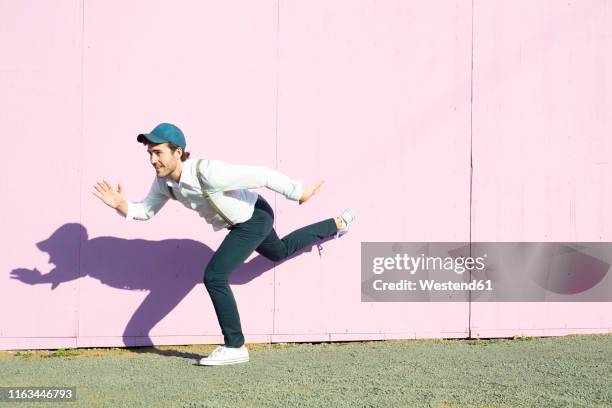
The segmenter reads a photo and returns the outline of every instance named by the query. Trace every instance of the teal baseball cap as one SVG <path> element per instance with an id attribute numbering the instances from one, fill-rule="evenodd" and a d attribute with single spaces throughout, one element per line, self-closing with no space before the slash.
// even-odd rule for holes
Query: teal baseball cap
<path id="1" fill-rule="evenodd" d="M 150 133 L 144 134 L 138 134 L 137 141 L 141 143 L 146 143 L 147 140 L 154 143 L 172 143 L 184 149 L 186 146 L 186 141 L 183 132 L 175 125 L 168 123 L 159 123 Z"/>

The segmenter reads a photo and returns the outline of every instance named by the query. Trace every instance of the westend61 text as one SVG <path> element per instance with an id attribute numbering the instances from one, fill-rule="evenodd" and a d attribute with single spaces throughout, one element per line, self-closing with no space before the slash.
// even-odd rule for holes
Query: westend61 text
<path id="1" fill-rule="evenodd" d="M 402 280 L 395 282 L 384 282 L 381 280 L 375 280 L 372 285 L 376 291 L 395 290 L 413 291 L 417 290 L 432 291 L 489 291 L 493 290 L 491 280 L 477 280 L 470 282 L 454 282 L 450 281 L 444 282 L 438 282 L 434 280 L 418 280 L 417 282 L 409 280 Z"/>

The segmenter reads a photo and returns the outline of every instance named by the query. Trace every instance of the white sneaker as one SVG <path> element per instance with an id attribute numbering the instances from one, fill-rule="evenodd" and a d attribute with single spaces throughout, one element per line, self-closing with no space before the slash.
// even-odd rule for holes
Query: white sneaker
<path id="1" fill-rule="evenodd" d="M 245 345 L 244 345 L 239 348 L 220 346 L 218 347 L 206 357 L 200 359 L 199 364 L 208 366 L 217 365 L 224 365 L 241 363 L 249 361 L 249 355 L 248 350 Z"/>
<path id="2" fill-rule="evenodd" d="M 355 214 L 350 209 L 346 209 L 340 216 L 342 222 L 342 226 L 338 231 L 336 234 L 336 238 L 338 238 L 343 235 L 347 233 L 348 233 L 350 225 L 356 218 Z"/>

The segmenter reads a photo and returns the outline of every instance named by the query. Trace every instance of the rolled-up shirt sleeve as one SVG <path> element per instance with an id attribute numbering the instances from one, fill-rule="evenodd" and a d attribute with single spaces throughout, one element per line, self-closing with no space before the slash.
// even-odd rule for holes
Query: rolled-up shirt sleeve
<path id="1" fill-rule="evenodd" d="M 201 162 L 200 169 L 204 182 L 208 184 L 211 188 L 217 191 L 226 191 L 240 189 L 253 189 L 265 187 L 283 195 L 290 200 L 298 201 L 302 197 L 303 189 L 303 185 L 302 181 L 294 180 L 280 172 L 265 166 L 253 165 L 242 165 L 230 164 L 220 160 L 210 160 Z"/>
<path id="2" fill-rule="evenodd" d="M 169 197 L 161 193 L 158 186 L 157 180 L 155 180 L 152 185 L 148 194 L 142 202 L 134 202 L 127 200 L 128 211 L 124 218 L 128 221 L 134 219 L 144 221 L 148 220 L 154 216 L 166 203 L 169 199 Z M 122 215 L 121 213 L 117 210 L 118 213 Z"/>

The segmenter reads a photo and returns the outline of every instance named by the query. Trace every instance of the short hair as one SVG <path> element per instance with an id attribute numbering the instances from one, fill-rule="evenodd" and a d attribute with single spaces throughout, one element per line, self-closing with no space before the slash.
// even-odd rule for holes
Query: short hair
<path id="1" fill-rule="evenodd" d="M 185 151 L 184 147 L 183 149 L 182 147 L 182 153 L 181 158 L 180 158 L 182 162 L 186 161 L 190 156 L 190 152 Z M 168 145 L 172 152 L 174 153 L 179 146 L 171 142 L 168 142 Z"/>

